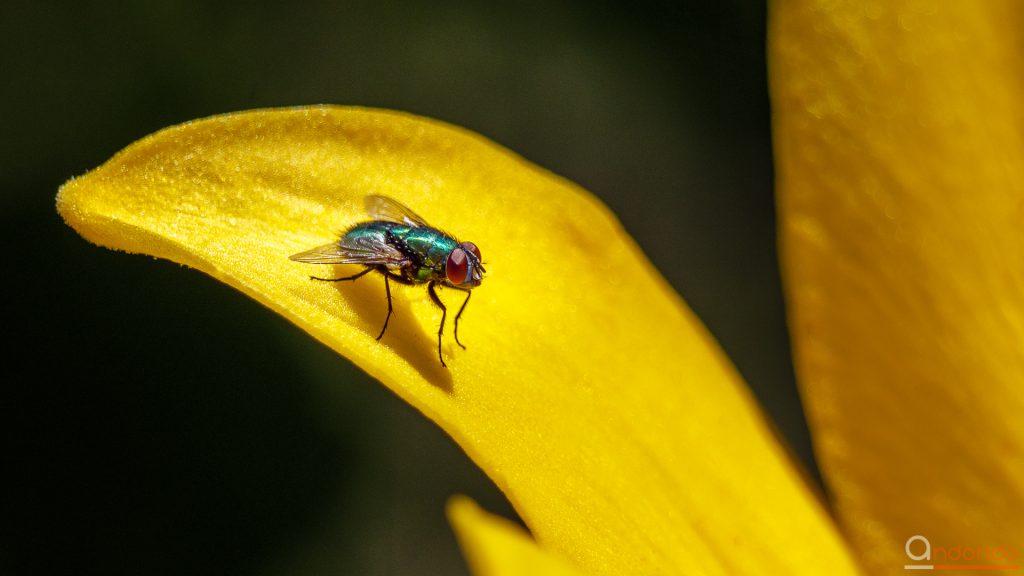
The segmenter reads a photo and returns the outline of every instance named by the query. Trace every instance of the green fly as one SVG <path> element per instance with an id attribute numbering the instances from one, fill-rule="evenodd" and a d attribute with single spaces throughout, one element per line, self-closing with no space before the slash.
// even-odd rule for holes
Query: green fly
<path id="1" fill-rule="evenodd" d="M 290 260 L 314 264 L 361 264 L 367 268 L 353 275 L 339 278 L 309 277 L 314 280 L 332 282 L 355 280 L 372 271 L 377 271 L 384 277 L 388 308 L 383 328 L 377 338 L 378 342 L 383 336 L 393 311 L 389 281 L 407 285 L 426 284 L 429 297 L 442 311 L 442 318 L 438 333 L 438 353 L 442 366 L 446 366 L 440 349 L 447 310 L 434 288 L 439 285 L 466 292 L 467 296 L 455 317 L 454 326 L 455 341 L 465 350 L 458 338 L 458 322 L 471 296 L 471 289 L 480 285 L 485 271 L 481 263 L 481 253 L 473 242 L 459 242 L 455 237 L 432 226 L 407 207 L 392 199 L 372 194 L 365 199 L 365 209 L 372 220 L 356 224 L 341 235 L 337 241 L 290 256 Z"/>

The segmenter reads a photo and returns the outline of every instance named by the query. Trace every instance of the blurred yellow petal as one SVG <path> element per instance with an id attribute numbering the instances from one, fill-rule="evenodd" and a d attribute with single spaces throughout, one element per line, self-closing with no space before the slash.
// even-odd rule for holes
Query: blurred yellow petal
<path id="1" fill-rule="evenodd" d="M 319 107 L 233 114 L 174 127 L 137 142 L 98 169 L 65 185 L 58 198 L 59 213 L 85 237 L 104 246 L 165 257 L 209 273 L 274 309 L 370 373 L 445 429 L 505 492 L 543 547 L 593 574 L 657 574 L 816 573 L 826 566 L 834 575 L 852 572 L 851 562 L 833 524 L 769 430 L 751 396 L 709 335 L 655 270 L 605 207 L 584 191 L 473 134 L 440 123 L 393 112 Z M 459 329 L 466 351 L 454 346 L 449 325 L 443 348 L 450 370 L 438 362 L 435 334 L 441 316 L 421 287 L 394 286 L 396 312 L 382 341 L 375 341 L 386 312 L 382 281 L 376 274 L 338 285 L 309 281 L 309 274 L 352 274 L 354 266 L 315 266 L 289 261 L 288 255 L 334 240 L 339 230 L 363 219 L 363 198 L 370 194 L 391 195 L 433 223 L 479 245 L 489 274 L 472 297 Z M 459 305 L 462 293 L 441 289 L 443 301 Z"/>
<path id="2" fill-rule="evenodd" d="M 583 574 L 562 559 L 554 556 L 540 548 L 519 526 L 505 519 L 487 513 L 471 500 L 464 497 L 452 498 L 448 505 L 448 515 L 473 574 L 477 576 L 579 576 Z"/>
<path id="3" fill-rule="evenodd" d="M 779 180 L 780 231 L 799 377 L 819 458 L 843 524 L 873 573 L 902 572 L 907 538 L 923 534 L 934 546 L 1016 546 L 1019 554 L 1024 538 L 1024 126 L 1024 52 L 1020 39 L 1024 8 L 1020 1 L 951 2 L 794 0 L 774 3 L 770 31 L 771 79 Z"/>

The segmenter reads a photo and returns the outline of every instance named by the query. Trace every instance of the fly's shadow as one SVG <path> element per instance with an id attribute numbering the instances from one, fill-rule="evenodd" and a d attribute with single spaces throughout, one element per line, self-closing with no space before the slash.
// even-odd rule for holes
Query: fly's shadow
<path id="1" fill-rule="evenodd" d="M 341 296 L 349 302 L 360 319 L 359 328 L 374 338 L 380 334 L 386 318 L 387 326 L 378 342 L 391 348 L 402 357 L 427 380 L 448 394 L 453 394 L 453 381 L 450 371 L 439 363 L 436 340 L 424 332 L 418 323 L 414 321 L 415 316 L 409 304 L 409 297 L 413 292 L 420 293 L 427 292 L 420 287 L 413 287 L 390 281 L 392 313 L 388 319 L 388 306 L 384 275 L 372 269 L 365 274 L 351 266 L 336 265 L 331 267 L 329 275 L 318 276 L 318 278 L 346 278 L 358 275 L 358 277 L 331 282 Z"/>

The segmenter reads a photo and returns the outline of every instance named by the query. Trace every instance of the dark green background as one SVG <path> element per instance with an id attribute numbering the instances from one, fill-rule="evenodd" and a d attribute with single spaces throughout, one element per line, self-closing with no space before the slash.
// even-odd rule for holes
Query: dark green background
<path id="1" fill-rule="evenodd" d="M 591 190 L 611 207 L 654 262 L 716 334 L 798 455 L 808 461 L 810 450 L 793 382 L 776 261 L 769 120 L 764 58 L 765 6 L 743 0 L 687 2 L 277 2 L 262 4 L 165 0 L 133 3 L 6 1 L 0 21 L 0 59 L 3 138 L 0 142 L 0 234 L 3 244 L 3 478 L 0 494 L 0 574 L 457 574 L 466 570 L 442 511 L 447 496 L 465 492 L 498 514 L 513 515 L 503 497 L 446 436 L 378 384 L 274 314 L 201 274 L 167 262 L 95 248 L 62 224 L 52 205 L 59 184 L 100 164 L 130 142 L 168 125 L 213 114 L 269 106 L 333 103 L 395 108 L 445 120 L 479 132 Z"/>

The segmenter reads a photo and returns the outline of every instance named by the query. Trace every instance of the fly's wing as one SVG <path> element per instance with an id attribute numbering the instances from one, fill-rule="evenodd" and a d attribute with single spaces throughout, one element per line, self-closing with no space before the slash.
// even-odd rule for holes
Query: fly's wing
<path id="1" fill-rule="evenodd" d="M 375 220 L 380 220 L 398 223 L 413 227 L 430 228 L 432 227 L 422 218 L 410 209 L 397 201 L 387 197 L 378 195 L 371 195 L 366 197 L 365 202 L 365 208 L 368 214 Z"/>
<path id="2" fill-rule="evenodd" d="M 292 255 L 288 258 L 294 261 L 313 264 L 361 264 L 369 266 L 384 265 L 392 267 L 399 266 L 405 261 L 405 257 L 399 250 L 383 241 L 380 236 L 362 236 L 353 238 L 345 236 L 338 241 Z"/>

